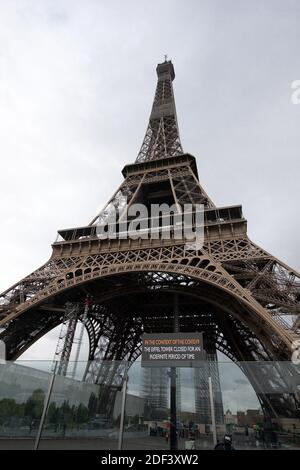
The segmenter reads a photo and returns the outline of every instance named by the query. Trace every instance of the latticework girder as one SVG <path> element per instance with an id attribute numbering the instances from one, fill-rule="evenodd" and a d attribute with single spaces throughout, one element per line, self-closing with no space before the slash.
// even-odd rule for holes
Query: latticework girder
<path id="1" fill-rule="evenodd" d="M 146 134 L 136 162 L 123 168 L 124 180 L 107 204 L 88 225 L 59 231 L 50 260 L 41 267 L 5 291 L 0 297 L 0 326 L 6 328 L 0 335 L 7 345 L 8 359 L 14 359 L 50 330 L 64 321 L 65 307 L 69 301 L 83 310 L 87 294 L 91 300 L 84 322 L 89 338 L 89 361 L 85 374 L 85 380 L 108 387 L 119 386 L 122 382 L 125 361 L 133 362 L 140 354 L 141 335 L 144 331 L 153 332 L 170 331 L 173 314 L 169 297 L 176 291 L 181 298 L 180 331 L 202 331 L 215 347 L 234 361 L 290 360 L 295 341 L 300 339 L 300 274 L 255 244 L 247 237 L 247 223 L 243 216 L 241 206 L 217 207 L 207 195 L 199 181 L 195 157 L 183 153 L 179 135 L 172 84 L 175 75 L 171 61 L 158 65 L 158 84 Z M 138 236 L 134 239 L 120 235 L 121 222 L 127 227 L 127 209 L 136 202 L 150 208 L 153 203 L 174 205 L 179 214 L 184 204 L 189 204 L 194 218 L 199 203 L 203 209 L 203 246 L 191 249 L 191 241 L 184 236 L 178 240 L 174 217 L 170 221 L 170 235 L 166 239 L 160 226 L 154 239 L 149 229 L 146 237 Z M 97 230 L 109 221 L 113 212 L 117 215 L 114 229 L 109 237 L 99 238 Z M 61 349 L 68 362 L 70 356 L 71 339 Z"/>
<path id="2" fill-rule="evenodd" d="M 179 131 L 177 121 L 175 103 L 173 91 L 172 82 L 175 76 L 172 62 L 166 62 L 158 65 L 157 69 L 158 81 L 152 109 L 148 126 L 144 140 L 137 158 L 136 162 L 146 161 L 177 156 L 183 153 L 179 135 Z"/>

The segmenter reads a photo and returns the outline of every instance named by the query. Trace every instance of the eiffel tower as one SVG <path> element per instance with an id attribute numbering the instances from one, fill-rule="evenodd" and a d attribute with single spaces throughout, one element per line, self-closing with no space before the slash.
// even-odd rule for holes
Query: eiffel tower
<path id="1" fill-rule="evenodd" d="M 250 361 L 290 361 L 295 342 L 300 339 L 300 274 L 251 241 L 247 235 L 247 222 L 243 215 L 241 205 L 217 207 L 206 193 L 200 182 L 195 157 L 183 151 L 180 139 L 173 91 L 174 69 L 172 62 L 166 60 L 157 66 L 157 85 L 149 122 L 143 142 L 135 162 L 124 167 L 122 171 L 124 180 L 107 204 L 88 225 L 60 230 L 50 258 L 44 265 L 2 293 L 0 297 L 0 325 L 3 329 L 0 337 L 6 344 L 8 360 L 15 360 L 36 341 L 56 326 L 65 322 L 72 323 L 73 332 L 67 332 L 63 352 L 64 360 L 69 360 L 76 322 L 83 321 L 89 337 L 89 361 L 85 374 L 85 381 L 112 384 L 122 379 L 122 374 L 117 373 L 117 366 L 104 368 L 103 364 L 126 360 L 132 363 L 140 354 L 142 332 L 173 332 L 174 317 L 173 298 L 178 295 L 179 314 L 178 327 L 181 332 L 203 331 L 207 352 L 215 358 L 217 349 L 238 364 Z M 176 239 L 174 224 L 167 239 L 163 238 L 161 230 L 155 239 L 150 237 L 122 238 L 119 229 L 125 209 L 135 203 L 143 204 L 148 208 L 153 204 L 175 204 L 179 211 L 184 204 L 190 204 L 194 211 L 198 203 L 204 205 L 204 245 L 191 250 L 184 239 Z M 286 415 L 292 400 L 277 400 L 260 396 L 262 406 L 276 415 Z M 104 226 L 113 210 L 117 210 L 118 218 L 114 237 L 100 238 L 97 234 L 97 227 Z M 256 390 L 257 383 L 247 367 L 241 366 Z M 76 312 L 76 319 L 71 322 L 72 312 Z"/>

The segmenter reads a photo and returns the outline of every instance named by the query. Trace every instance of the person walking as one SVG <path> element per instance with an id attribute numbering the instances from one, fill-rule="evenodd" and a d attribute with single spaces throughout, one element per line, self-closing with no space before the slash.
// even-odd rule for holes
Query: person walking
<path id="1" fill-rule="evenodd" d="M 232 444 L 232 440 L 231 435 L 227 434 L 225 434 L 222 442 L 217 443 L 214 449 L 217 450 L 235 450 Z"/>

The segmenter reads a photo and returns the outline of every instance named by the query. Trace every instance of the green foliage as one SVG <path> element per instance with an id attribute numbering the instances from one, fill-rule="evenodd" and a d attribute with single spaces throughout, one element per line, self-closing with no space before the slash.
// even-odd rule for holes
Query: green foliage
<path id="1" fill-rule="evenodd" d="M 47 418 L 48 423 L 57 424 L 59 423 L 60 415 L 59 408 L 57 407 L 55 402 L 51 402 L 48 409 Z"/>
<path id="2" fill-rule="evenodd" d="M 74 424 L 82 424 L 87 423 L 91 417 L 95 415 L 97 408 L 97 397 L 92 393 L 87 407 L 82 403 L 70 406 L 69 401 L 65 400 L 59 407 L 54 401 L 50 403 L 47 414 L 47 423 L 57 426 L 62 425 L 71 426 Z M 5 398 L 0 400 L 0 424 L 8 421 L 12 418 L 26 418 L 28 422 L 39 420 L 42 414 L 45 398 L 44 392 L 40 389 L 36 389 L 25 403 L 18 403 L 13 399 Z"/>
<path id="3" fill-rule="evenodd" d="M 88 408 L 89 417 L 90 417 L 94 416 L 97 412 L 98 406 L 98 399 L 96 395 L 92 392 L 89 399 Z"/>
<path id="4" fill-rule="evenodd" d="M 7 398 L 0 400 L 0 418 L 1 420 L 6 419 L 12 417 L 23 417 L 24 415 L 24 404 L 17 404 L 14 399 L 10 399 Z"/>
<path id="5" fill-rule="evenodd" d="M 48 409 L 47 418 L 47 422 L 56 425 L 64 425 L 71 426 L 74 424 L 80 424 L 87 423 L 89 419 L 89 412 L 88 407 L 81 403 L 77 406 L 74 405 L 70 406 L 69 401 L 64 401 L 61 406 L 57 406 L 55 402 L 51 402 Z"/>
<path id="6" fill-rule="evenodd" d="M 38 419 L 41 417 L 43 409 L 45 397 L 45 392 L 41 389 L 36 389 L 28 399 L 25 404 L 25 406 L 24 415 L 34 420 L 34 419 Z"/>
<path id="7" fill-rule="evenodd" d="M 89 413 L 88 408 L 81 403 L 80 403 L 78 407 L 77 406 L 76 417 L 76 422 L 79 424 L 84 423 L 88 421 Z"/>

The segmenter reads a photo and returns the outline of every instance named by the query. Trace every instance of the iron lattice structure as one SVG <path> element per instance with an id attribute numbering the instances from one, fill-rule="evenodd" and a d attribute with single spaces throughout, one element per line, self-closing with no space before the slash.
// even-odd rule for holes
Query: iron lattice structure
<path id="1" fill-rule="evenodd" d="M 0 337 L 6 342 L 8 359 L 15 359 L 50 330 L 64 321 L 67 307 L 71 303 L 77 306 L 76 319 L 82 318 L 89 337 L 89 361 L 84 380 L 107 385 L 117 385 L 122 379 L 122 360 L 134 361 L 140 354 L 141 336 L 143 332 L 172 332 L 174 312 L 172 299 L 175 292 L 179 297 L 179 331 L 203 331 L 206 341 L 235 361 L 282 360 L 290 361 L 294 341 L 300 338 L 299 302 L 300 292 L 300 274 L 251 241 L 247 235 L 247 224 L 240 206 L 217 207 L 205 192 L 199 180 L 195 158 L 181 149 L 172 84 L 175 75 L 172 62 L 166 61 L 157 67 L 158 83 L 146 135 L 135 163 L 126 165 L 122 171 L 124 180 L 102 211 L 86 226 L 60 230 L 50 259 L 41 267 L 2 293 L 0 300 L 0 326 L 5 328 Z M 157 239 L 140 237 L 134 240 L 120 237 L 117 225 L 115 238 L 101 239 L 97 236 L 97 225 L 106 223 L 113 209 L 118 209 L 118 223 L 124 222 L 125 208 L 135 202 L 143 203 L 148 207 L 154 203 L 176 204 L 179 209 L 184 203 L 204 205 L 205 240 L 202 249 L 189 250 L 185 241 L 176 239 L 173 225 L 169 239 L 163 239 L 161 228 Z M 263 406 L 271 408 L 276 413 L 286 414 L 288 406 L 281 401 L 272 404 L 264 399 Z M 84 313 L 86 296 L 90 298 L 88 312 Z M 246 370 L 249 380 L 256 385 Z M 69 351 L 63 351 L 67 358 Z"/>

